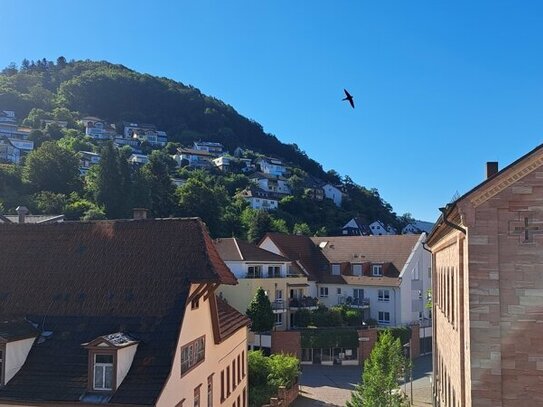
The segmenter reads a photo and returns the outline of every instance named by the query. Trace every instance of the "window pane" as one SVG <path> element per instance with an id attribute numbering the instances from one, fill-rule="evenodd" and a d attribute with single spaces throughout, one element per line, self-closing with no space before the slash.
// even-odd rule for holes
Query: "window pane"
<path id="1" fill-rule="evenodd" d="M 99 389 L 103 388 L 104 384 L 103 377 L 104 367 L 102 366 L 95 366 L 94 375 L 94 388 Z"/>
<path id="2" fill-rule="evenodd" d="M 111 389 L 113 388 L 113 367 L 111 366 L 106 366 L 105 369 L 105 379 L 104 388 Z"/>
<path id="3" fill-rule="evenodd" d="M 96 363 L 113 363 L 113 355 L 96 355 Z"/>

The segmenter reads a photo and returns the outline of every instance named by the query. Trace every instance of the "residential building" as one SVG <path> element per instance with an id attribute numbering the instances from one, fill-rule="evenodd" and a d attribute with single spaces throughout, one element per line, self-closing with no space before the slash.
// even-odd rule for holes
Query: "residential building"
<path id="1" fill-rule="evenodd" d="M 361 218 L 355 217 L 350 220 L 342 227 L 341 231 L 342 235 L 349 236 L 368 236 L 372 234 L 368 223 Z"/>
<path id="2" fill-rule="evenodd" d="M 378 220 L 375 221 L 369 224 L 369 228 L 371 232 L 371 234 L 376 236 L 387 235 L 392 235 L 396 234 L 395 229 L 390 226 L 385 225 L 382 221 Z"/>
<path id="3" fill-rule="evenodd" d="M 11 139 L 9 139 L 12 145 L 13 145 L 20 150 L 20 153 L 21 157 L 24 157 L 34 149 L 34 142 L 29 140 L 23 139 L 9 138 Z"/>
<path id="4" fill-rule="evenodd" d="M 87 173 L 91 166 L 98 164 L 100 162 L 101 156 L 100 154 L 88 151 L 81 151 L 77 154 L 79 155 L 80 163 L 80 168 L 79 168 L 82 175 L 84 175 Z"/>
<path id="5" fill-rule="evenodd" d="M 250 186 L 238 194 L 242 197 L 250 204 L 251 208 L 256 209 L 273 210 L 278 208 L 279 201 L 280 195 L 273 193 L 268 192 L 254 186 Z"/>
<path id="6" fill-rule="evenodd" d="M 141 143 L 142 142 L 146 142 L 153 146 L 157 146 L 164 147 L 167 143 L 167 134 L 163 131 L 157 130 L 156 126 L 151 124 L 142 124 L 124 122 L 124 139 L 130 139 L 137 140 Z"/>
<path id="7" fill-rule="evenodd" d="M 281 176 L 267 174 L 262 172 L 256 172 L 249 177 L 259 188 L 267 192 L 268 192 L 286 195 L 290 194 L 291 192 L 287 179 Z"/>
<path id="8" fill-rule="evenodd" d="M 142 154 L 132 153 L 128 159 L 129 163 L 133 165 L 143 165 L 149 162 L 149 157 L 146 155 Z"/>
<path id="9" fill-rule="evenodd" d="M 114 126 L 96 117 L 89 116 L 82 119 L 81 121 L 85 127 L 85 134 L 97 140 L 111 140 L 117 137 L 117 132 Z"/>
<path id="10" fill-rule="evenodd" d="M 0 110 L 0 123 L 16 123 L 16 115 L 14 111 Z"/>
<path id="11" fill-rule="evenodd" d="M 228 171 L 232 169 L 232 165 L 238 166 L 242 172 L 247 172 L 255 169 L 255 167 L 252 163 L 251 159 L 245 158 L 240 158 L 227 155 L 223 155 L 212 160 L 212 162 L 220 171 Z"/>
<path id="12" fill-rule="evenodd" d="M 214 158 L 214 155 L 206 151 L 202 150 L 197 150 L 185 148 L 178 148 L 177 153 L 171 157 L 176 161 L 178 166 L 181 167 L 185 165 L 189 167 L 202 168 L 208 168 L 212 166 L 211 160 Z"/>
<path id="13" fill-rule="evenodd" d="M 428 222 L 417 220 L 414 221 L 414 222 L 407 225 L 402 229 L 402 234 L 419 234 L 424 232 L 428 234 L 430 233 L 433 228 L 434 224 L 432 222 Z"/>
<path id="14" fill-rule="evenodd" d="M 120 406 L 240 406 L 247 405 L 247 318 L 215 296 L 215 288 L 221 284 L 236 284 L 236 279 L 220 258 L 202 222 L 194 219 L 179 219 L 70 222 L 42 225 L 0 225 L 0 245 L 2 249 L 0 321 L 0 349 L 3 363 L 0 387 L 0 406 L 96 405 L 101 404 Z"/>
<path id="15" fill-rule="evenodd" d="M 224 148 L 222 144 L 220 143 L 213 142 L 209 142 L 195 141 L 193 144 L 193 149 L 203 151 L 210 153 L 216 157 L 217 157 L 223 154 Z"/>
<path id="16" fill-rule="evenodd" d="M 281 160 L 269 157 L 263 157 L 256 160 L 256 164 L 260 165 L 260 171 L 266 174 L 277 176 L 285 176 L 287 173 L 287 167 L 283 164 Z"/>
<path id="17" fill-rule="evenodd" d="M 304 180 L 304 192 L 305 196 L 317 201 L 322 201 L 325 197 L 323 186 L 324 184 L 323 182 L 311 176 L 307 176 Z"/>
<path id="18" fill-rule="evenodd" d="M 352 236 L 324 237 L 311 237 L 313 243 L 318 246 L 330 264 L 330 274 L 322 274 L 317 285 L 319 289 L 319 300 L 327 306 L 346 304 L 368 310 L 368 317 L 377 320 L 381 326 L 399 326 L 415 324 L 428 325 L 430 320 L 430 313 L 426 306 L 431 285 L 431 255 L 423 246 L 426 235 L 418 235 Z"/>
<path id="19" fill-rule="evenodd" d="M 328 183 L 322 186 L 324 193 L 325 197 L 332 200 L 336 206 L 340 207 L 342 203 L 343 197 L 343 193 L 340 189 L 333 185 Z"/>
<path id="20" fill-rule="evenodd" d="M 21 224 L 25 223 L 40 224 L 45 224 L 52 223 L 63 222 L 65 217 L 64 215 L 31 215 L 27 207 L 23 206 L 18 206 L 16 209 L 17 215 L 0 214 L 0 224 L 8 224 L 17 223 Z"/>
<path id="21" fill-rule="evenodd" d="M 4 162 L 16 164 L 19 164 L 21 156 L 21 149 L 16 146 L 10 139 L 4 136 L 3 138 L 0 138 L 0 162 Z"/>
<path id="22" fill-rule="evenodd" d="M 317 309 L 317 298 L 310 295 L 316 291 L 310 288 L 311 284 L 308 280 L 307 275 L 296 265 L 284 257 L 262 249 L 251 243 L 235 238 L 221 238 L 214 242 L 220 256 L 238 280 L 238 286 L 220 286 L 217 291 L 229 304 L 242 313 L 246 312 L 259 287 L 263 288 L 271 302 L 275 317 L 275 330 L 285 330 L 295 325 L 294 313 L 299 309 Z M 260 337 L 250 334 L 249 346 L 260 346 Z M 264 338 L 264 344 L 268 343 L 269 337 Z"/>
<path id="23" fill-rule="evenodd" d="M 442 213 L 427 241 L 433 255 L 433 259 L 434 369 L 434 394 L 436 406 L 543 406 L 542 368 L 543 342 L 543 227 L 543 144 L 499 171 L 497 162 L 487 163 L 487 179 L 442 209 Z"/>

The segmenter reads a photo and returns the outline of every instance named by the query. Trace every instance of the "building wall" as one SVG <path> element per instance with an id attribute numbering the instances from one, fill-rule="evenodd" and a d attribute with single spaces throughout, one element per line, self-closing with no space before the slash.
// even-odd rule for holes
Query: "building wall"
<path id="1" fill-rule="evenodd" d="M 290 277 L 286 278 L 270 278 L 252 279 L 242 278 L 238 279 L 238 286 L 220 285 L 216 292 L 229 302 L 229 304 L 240 312 L 245 314 L 250 303 L 254 297 L 259 287 L 261 287 L 266 291 L 271 302 L 275 301 L 276 295 L 276 291 L 281 290 L 283 301 L 285 308 L 285 312 L 282 312 L 282 323 L 275 326 L 276 330 L 285 330 L 289 327 L 290 319 L 290 313 L 288 310 L 288 300 L 290 293 L 288 284 L 307 284 L 307 277 Z M 303 295 L 310 296 L 309 287 L 303 287 Z"/>
<path id="2" fill-rule="evenodd" d="M 341 206 L 342 200 L 342 194 L 340 190 L 329 184 L 326 184 L 328 185 L 323 186 L 324 194 L 326 198 L 333 200 L 336 206 Z"/>
<path id="3" fill-rule="evenodd" d="M 5 372 L 4 379 L 5 383 L 9 382 L 22 367 L 35 340 L 35 338 L 30 338 L 6 343 L 5 362 Z"/>
<path id="4" fill-rule="evenodd" d="M 222 404 L 231 407 L 238 397 L 243 397 L 243 388 L 248 395 L 247 380 L 248 369 L 247 364 L 247 328 L 241 329 L 217 346 L 214 341 L 209 300 L 205 301 L 201 298 L 197 309 L 192 310 L 189 303 L 186 309 L 171 373 L 166 385 L 156 405 L 160 407 L 169 407 L 176 406 L 181 400 L 185 399 L 184 406 L 192 406 L 194 399 L 194 389 L 200 385 L 200 402 L 202 406 L 207 406 L 207 385 L 208 377 L 212 375 L 213 379 L 213 406 L 221 406 L 221 372 L 232 366 L 234 359 L 243 354 L 242 362 L 245 368 L 245 376 Z M 180 351 L 182 346 L 202 336 L 205 335 L 205 360 L 181 377 L 181 356 Z M 190 291 L 193 292 L 196 287 L 194 284 Z"/>
<path id="5" fill-rule="evenodd" d="M 434 371 L 436 391 L 439 402 L 438 406 L 450 406 L 459 407 L 465 405 L 464 377 L 463 342 L 462 338 L 464 330 L 463 325 L 464 317 L 461 313 L 462 307 L 461 303 L 465 295 L 461 290 L 461 279 L 463 268 L 463 241 L 460 233 L 456 231 L 448 236 L 437 246 L 433 248 L 435 263 L 433 275 L 433 322 L 435 327 L 434 336 Z"/>

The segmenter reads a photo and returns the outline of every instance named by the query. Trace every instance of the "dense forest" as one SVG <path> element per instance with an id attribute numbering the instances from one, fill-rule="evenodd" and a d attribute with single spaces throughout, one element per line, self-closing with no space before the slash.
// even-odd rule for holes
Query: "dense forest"
<path id="1" fill-rule="evenodd" d="M 55 214 L 63 213 L 70 219 L 128 218 L 132 207 L 149 207 L 152 216 L 201 216 L 214 236 L 236 236 L 256 240 L 267 230 L 309 234 L 333 234 L 352 217 L 359 216 L 370 222 L 377 219 L 398 229 L 411 220 L 409 213 L 398 217 L 375 189 L 367 189 L 332 170 L 325 172 L 320 164 L 310 158 L 295 145 L 281 143 L 275 136 L 264 132 L 261 125 L 238 114 L 232 107 L 217 99 L 203 94 L 197 89 L 169 79 L 138 73 L 123 66 L 101 61 L 68 61 L 61 57 L 55 62 L 43 59 L 35 61 L 23 60 L 20 65 L 12 64 L 0 72 L 0 110 L 15 111 L 22 124 L 33 128 L 30 137 L 36 147 L 20 165 L 0 164 L 0 211 L 11 212 L 19 205 L 27 205 L 33 213 Z M 237 170 L 223 173 L 215 169 L 201 170 L 178 168 L 171 156 L 180 145 L 190 146 L 196 140 L 219 142 L 231 152 L 237 147 L 244 148 L 251 159 L 265 154 L 281 158 L 291 169 L 289 184 L 293 193 L 280 201 L 279 209 L 269 213 L 251 208 L 237 193 L 251 183 L 248 175 Z M 142 146 L 149 155 L 149 162 L 142 166 L 131 166 L 127 160 L 131 153 L 130 147 L 116 148 L 109 142 L 98 142 L 86 135 L 79 119 L 88 115 L 97 116 L 121 128 L 123 121 L 152 123 L 168 134 L 169 144 L 161 150 Z M 347 195 L 341 207 L 336 207 L 331 200 L 315 201 L 305 194 L 303 186 L 308 177 L 340 185 Z M 79 170 L 78 151 L 93 151 L 101 154 L 101 161 L 81 177 Z M 69 122 L 66 129 L 56 125 L 42 126 L 42 118 Z M 176 188 L 172 182 L 172 177 L 186 180 L 185 184 Z"/>

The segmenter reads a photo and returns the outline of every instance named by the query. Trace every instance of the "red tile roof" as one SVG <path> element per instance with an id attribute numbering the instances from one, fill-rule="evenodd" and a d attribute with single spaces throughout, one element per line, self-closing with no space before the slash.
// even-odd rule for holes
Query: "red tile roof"
<path id="1" fill-rule="evenodd" d="M 218 314 L 219 320 L 219 328 L 221 340 L 224 340 L 242 328 L 250 325 L 250 319 L 242 314 L 232 307 L 223 299 L 216 297 Z"/>

